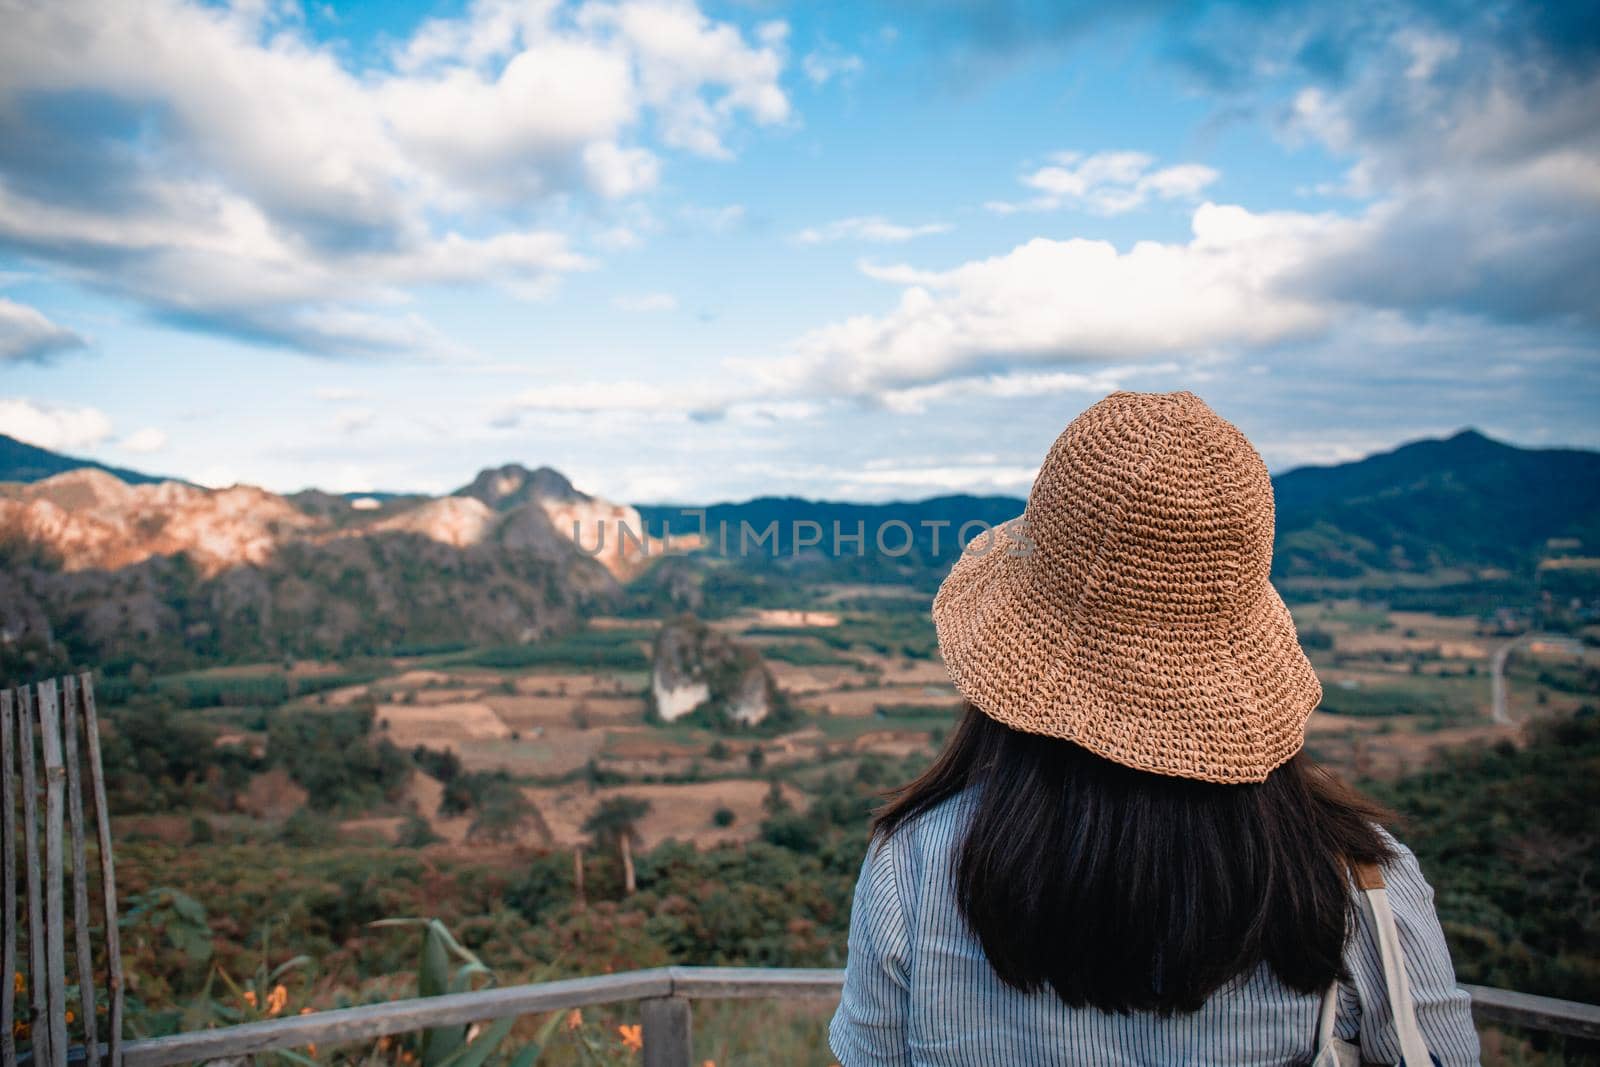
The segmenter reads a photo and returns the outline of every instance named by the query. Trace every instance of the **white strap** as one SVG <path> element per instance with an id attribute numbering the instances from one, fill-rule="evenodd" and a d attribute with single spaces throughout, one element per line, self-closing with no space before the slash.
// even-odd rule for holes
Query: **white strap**
<path id="1" fill-rule="evenodd" d="M 1416 1021 L 1415 1011 L 1405 967 L 1405 959 L 1386 889 L 1380 887 L 1362 890 L 1363 903 L 1373 924 L 1377 939 L 1391 1011 L 1402 1054 L 1407 1067 L 1430 1067 L 1433 1061 Z"/>
<path id="2" fill-rule="evenodd" d="M 1381 883 L 1375 887 L 1361 889 L 1360 899 L 1375 932 L 1386 990 L 1402 1056 L 1407 1067 L 1431 1067 L 1433 1061 L 1417 1023 L 1398 932 L 1386 890 Z M 1339 984 L 1336 979 L 1324 993 L 1319 1010 L 1316 1065 L 1339 1063 L 1342 1050 L 1334 1035 L 1338 1003 Z"/>
<path id="3" fill-rule="evenodd" d="M 1339 984 L 1336 979 L 1324 993 L 1318 1017 L 1318 1033 L 1315 1047 L 1319 1051 L 1329 1048 L 1334 1038 L 1338 999 Z"/>

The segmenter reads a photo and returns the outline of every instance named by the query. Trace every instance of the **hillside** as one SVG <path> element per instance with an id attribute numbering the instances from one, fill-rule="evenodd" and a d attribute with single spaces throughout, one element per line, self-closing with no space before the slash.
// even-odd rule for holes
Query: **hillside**
<path id="1" fill-rule="evenodd" d="M 1472 572 L 1496 569 L 1531 578 L 1550 539 L 1573 539 L 1591 556 L 1600 544 L 1600 453 L 1573 449 L 1524 449 L 1466 430 L 1447 439 L 1419 441 L 1351 463 L 1297 468 L 1273 478 L 1277 504 L 1276 577 L 1337 579 L 1418 574 L 1450 567 Z M 714 546 L 725 527 L 727 554 L 751 569 L 778 564 L 840 580 L 937 582 L 955 557 L 955 531 L 973 519 L 995 524 L 1020 514 L 1026 501 L 1010 497 L 945 496 L 922 501 L 872 505 L 773 497 L 708 506 L 705 519 Z M 918 534 L 910 552 L 888 559 L 875 551 L 874 532 L 890 522 L 903 522 Z M 692 528 L 700 517 L 677 506 L 640 507 L 653 532 L 669 522 L 675 530 Z M 822 545 L 796 552 L 792 533 L 797 522 L 813 522 L 822 530 Z M 865 558 L 859 558 L 852 541 L 832 549 L 834 523 L 847 536 L 866 526 Z M 777 549 L 753 541 L 773 521 L 778 524 Z M 904 536 L 888 530 L 885 543 L 898 550 Z M 930 524 L 945 523 L 935 546 Z M 741 553 L 741 523 L 750 529 Z"/>
<path id="2" fill-rule="evenodd" d="M 778 569 L 800 580 L 936 583 L 959 555 L 961 527 L 972 522 L 967 538 L 1020 515 L 1025 501 L 1007 496 L 949 495 L 919 501 L 876 504 L 811 500 L 795 497 L 763 497 L 740 503 L 724 503 L 705 506 L 703 519 L 695 508 L 666 505 L 641 506 L 638 510 L 653 535 L 701 532 L 703 522 L 707 550 L 729 558 L 738 569 L 756 572 Z"/>
<path id="3" fill-rule="evenodd" d="M 0 675 L 24 675 L 72 663 L 176 665 L 273 656 L 356 655 L 434 643 L 515 643 L 571 628 L 590 605 L 612 600 L 619 586 L 606 561 L 579 550 L 536 497 L 500 512 L 469 496 L 394 500 L 372 510 L 340 509 L 333 497 L 297 501 L 245 485 L 214 491 L 174 482 L 131 485 L 98 468 L 83 468 L 25 485 L 0 485 Z"/>
<path id="4" fill-rule="evenodd" d="M 113 467 L 93 460 L 65 455 L 32 445 L 0 432 L 0 482 L 12 482 L 27 483 L 41 480 L 63 472 L 85 468 L 104 470 L 130 485 L 152 483 L 171 480 L 123 468 Z"/>
<path id="5" fill-rule="evenodd" d="M 1600 453 L 1569 449 L 1525 449 L 1495 441 L 1469 429 L 1444 440 L 1422 440 L 1353 463 L 1296 469 L 1274 478 L 1278 522 L 1277 571 L 1286 574 L 1358 573 L 1362 571 L 1423 571 L 1443 566 L 1494 567 L 1525 572 L 1550 538 L 1575 538 L 1593 551 L 1600 543 Z"/>
<path id="6" fill-rule="evenodd" d="M 913 502 L 866 504 L 771 496 L 704 509 L 705 550 L 658 565 L 659 544 L 646 556 L 630 533 L 672 531 L 679 549 L 692 547 L 702 518 L 680 507 L 619 505 L 581 492 L 556 470 L 508 465 L 485 470 L 451 495 L 340 496 L 311 490 L 284 497 L 248 485 L 212 490 L 172 481 L 129 481 L 92 465 L 28 482 L 0 483 L 0 663 L 14 673 L 42 663 L 144 661 L 170 664 L 262 655 L 348 655 L 426 644 L 519 641 L 573 627 L 593 605 L 617 603 L 621 583 L 630 584 L 625 609 L 638 616 L 752 607 L 799 607 L 819 582 L 894 583 L 931 591 L 956 557 L 964 524 L 967 537 L 1022 512 L 1021 498 L 948 496 Z M 1352 579 L 1381 586 L 1428 575 L 1474 585 L 1455 610 L 1483 611 L 1506 600 L 1508 587 L 1481 587 L 1485 577 L 1514 582 L 1519 605 L 1559 577 L 1561 595 L 1589 596 L 1595 572 L 1586 559 L 1600 542 L 1600 452 L 1522 449 L 1467 431 L 1445 440 L 1416 442 L 1354 463 L 1297 469 L 1276 477 L 1279 528 L 1275 575 L 1303 596 Z M 1550 539 L 1564 539 L 1560 571 L 1539 569 Z M 36 449 L 26 453 L 36 470 L 77 461 Z"/>

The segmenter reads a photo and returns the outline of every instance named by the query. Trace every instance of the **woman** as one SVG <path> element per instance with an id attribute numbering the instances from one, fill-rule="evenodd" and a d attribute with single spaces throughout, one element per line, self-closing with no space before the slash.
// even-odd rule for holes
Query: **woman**
<path id="1" fill-rule="evenodd" d="M 844 994 L 829 1039 L 843 1067 L 882 1065 L 1287 1064 L 1346 1062 L 1322 1023 L 1369 1062 L 1400 1063 L 1402 1032 L 1418 1066 L 1429 1056 L 1446 1067 L 1479 1062 L 1467 995 L 1456 987 L 1447 949 L 1416 859 L 1377 825 L 1380 813 L 1301 753 L 1306 721 L 1322 694 L 1285 607 L 1269 582 L 1273 534 L 1272 486 L 1262 460 L 1244 437 L 1194 395 L 1115 393 L 1073 420 L 1045 458 L 1021 520 L 969 545 L 933 601 L 941 653 L 968 710 L 936 763 L 881 810 L 856 892 Z M 1397 929 L 1405 981 L 1385 982 L 1379 930 Z M 1375 870 L 1388 889 L 1365 893 Z"/>

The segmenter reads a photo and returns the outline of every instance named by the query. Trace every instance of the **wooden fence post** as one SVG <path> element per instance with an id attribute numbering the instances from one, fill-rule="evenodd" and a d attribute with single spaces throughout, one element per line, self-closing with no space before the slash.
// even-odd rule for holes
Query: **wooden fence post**
<path id="1" fill-rule="evenodd" d="M 16 833 L 14 800 L 15 786 L 14 779 L 16 732 L 12 689 L 0 689 L 0 788 L 4 791 L 0 804 L 0 817 L 3 821 L 0 840 L 3 845 L 3 862 L 0 866 L 0 875 L 3 879 L 3 942 L 0 946 L 0 1063 L 8 1065 L 16 1062 L 13 1028 L 15 1019 L 15 996 L 12 976 L 17 973 L 16 942 L 19 926 L 16 904 Z"/>
<path id="2" fill-rule="evenodd" d="M 36 1029 L 49 1028 L 49 1061 L 57 1067 L 66 1067 L 68 1047 L 65 953 L 64 861 L 63 851 L 65 824 L 65 769 L 62 746 L 59 688 L 54 678 L 37 683 L 38 708 L 46 795 L 45 822 L 45 922 L 46 938 L 45 951 L 48 1018 L 36 1024 Z"/>
<path id="3" fill-rule="evenodd" d="M 122 1067 L 124 980 L 120 951 L 120 938 L 112 836 L 93 685 L 91 672 L 80 674 L 80 690 L 83 703 L 84 727 L 96 813 L 108 970 L 108 994 L 109 998 L 107 1060 L 109 1067 Z"/>
<path id="4" fill-rule="evenodd" d="M 20 701 L 18 734 L 21 763 L 21 779 L 29 954 L 28 978 L 31 1008 L 28 1022 L 35 1062 L 54 1062 L 50 1054 L 50 1029 L 45 974 L 44 948 L 47 939 L 43 903 L 43 872 L 39 860 L 37 782 L 33 731 L 38 718 L 32 686 L 24 686 L 19 689 Z"/>
<path id="5" fill-rule="evenodd" d="M 80 685 L 77 676 L 69 675 L 63 679 L 63 736 L 67 777 L 68 812 L 71 832 L 71 853 L 73 892 L 73 922 L 78 962 L 79 1000 L 87 1067 L 99 1067 L 100 1062 L 95 1014 L 96 1006 L 91 929 L 92 921 L 88 899 L 88 863 L 85 842 L 81 763 L 78 739 L 81 713 Z"/>
<path id="6" fill-rule="evenodd" d="M 692 1019 L 690 1001 L 685 997 L 670 996 L 645 999 L 640 1002 L 644 1067 L 690 1067 L 692 1059 Z"/>

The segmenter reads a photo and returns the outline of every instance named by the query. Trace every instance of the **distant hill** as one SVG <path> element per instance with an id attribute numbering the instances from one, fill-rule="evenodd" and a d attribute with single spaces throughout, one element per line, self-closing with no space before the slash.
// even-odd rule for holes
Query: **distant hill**
<path id="1" fill-rule="evenodd" d="M 701 516 L 668 506 L 627 507 L 584 494 L 556 470 L 509 465 L 489 469 L 449 496 L 371 494 L 371 500 L 310 490 L 287 497 L 243 485 L 217 491 L 111 469 L 0 437 L 7 481 L 0 481 L 0 674 L 70 662 L 184 662 L 269 655 L 343 655 L 423 644 L 523 640 L 573 627 L 590 610 L 625 610 L 642 615 L 800 603 L 815 582 L 899 583 L 930 591 L 943 578 L 965 539 L 1022 513 L 1021 497 L 956 495 L 878 505 L 769 496 L 704 508 L 705 551 L 660 562 L 621 540 L 618 530 L 699 534 Z M 1539 593 L 1592 597 L 1597 571 L 1585 557 L 1600 556 L 1600 453 L 1571 449 L 1522 449 L 1468 430 L 1444 440 L 1419 441 L 1354 463 L 1294 469 L 1275 479 L 1279 528 L 1274 574 L 1304 598 L 1349 579 L 1394 591 L 1423 575 L 1471 585 L 1455 603 L 1463 611 Z M 1484 584 L 1502 574 L 1515 586 Z"/>
<path id="2" fill-rule="evenodd" d="M 108 465 L 93 460 L 65 455 L 20 441 L 0 432 L 0 482 L 32 483 L 71 470 L 90 468 L 107 471 L 129 485 L 146 484 L 178 479 L 172 479 Z"/>
<path id="3" fill-rule="evenodd" d="M 1445 566 L 1494 567 L 1517 571 L 1531 568 L 1549 538 L 1572 538 L 1583 542 L 1588 555 L 1600 555 L 1600 453 L 1573 449 L 1525 449 L 1493 440 L 1471 429 L 1444 440 L 1422 440 L 1358 461 L 1335 466 L 1298 468 L 1274 478 L 1278 526 L 1276 569 L 1285 574 L 1352 574 L 1368 571 L 1424 571 Z"/>
<path id="4" fill-rule="evenodd" d="M 0 483 L 0 677 L 23 677 L 72 664 L 123 665 L 133 662 L 169 669 L 200 663 L 283 656 L 342 657 L 429 645 L 513 643 L 570 630 L 585 613 L 614 599 L 619 587 L 611 568 L 625 569 L 632 561 L 596 558 L 573 542 L 568 501 L 548 505 L 536 498 L 497 510 L 470 496 L 406 498 L 360 508 L 328 494 L 289 498 L 246 485 L 214 490 L 176 483 L 130 485 L 100 468 L 80 468 L 26 484 Z"/>
<path id="5" fill-rule="evenodd" d="M 1549 538 L 1576 538 L 1590 555 L 1600 555 L 1600 453 L 1574 449 L 1526 449 L 1493 440 L 1472 429 L 1446 439 L 1417 441 L 1352 463 L 1297 468 L 1273 478 L 1277 505 L 1276 576 L 1336 578 L 1429 571 L 1440 567 L 1497 568 L 1531 575 Z M 955 529 L 972 519 L 995 524 L 1020 514 L 1026 501 L 1007 496 L 949 496 L 920 501 L 870 505 L 772 496 L 706 507 L 706 521 L 713 545 L 726 527 L 728 554 L 752 567 L 772 563 L 827 572 L 838 578 L 934 582 L 955 557 Z M 895 519 L 919 531 L 919 544 L 902 558 L 884 559 L 873 551 L 873 531 Z M 655 533 L 667 522 L 675 532 L 689 529 L 700 519 L 679 506 L 646 506 L 638 509 Z M 796 521 L 816 522 L 824 532 L 823 545 L 796 559 L 790 539 Z M 866 559 L 857 559 L 853 542 L 833 553 L 831 539 L 835 521 L 847 536 L 862 522 L 867 530 Z M 781 538 L 777 552 L 749 549 L 749 541 L 776 520 Z M 923 523 L 946 523 L 936 552 Z M 739 555 L 741 523 L 748 525 L 745 554 Z"/>

